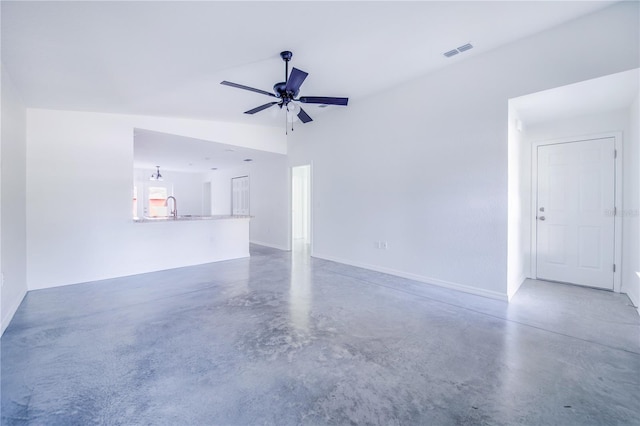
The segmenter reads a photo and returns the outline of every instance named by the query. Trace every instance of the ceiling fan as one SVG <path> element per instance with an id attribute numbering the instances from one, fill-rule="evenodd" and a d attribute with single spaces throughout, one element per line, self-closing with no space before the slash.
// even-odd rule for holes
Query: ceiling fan
<path id="1" fill-rule="evenodd" d="M 329 105 L 337 105 L 346 106 L 349 98 L 339 97 L 302 96 L 297 98 L 300 87 L 309 74 L 294 67 L 289 75 L 288 64 L 293 55 L 291 51 L 284 51 L 279 54 L 285 63 L 285 81 L 277 83 L 273 86 L 274 93 L 239 84 L 223 80 L 220 84 L 255 92 L 279 99 L 243 112 L 246 114 L 254 114 L 276 105 L 281 109 L 285 108 L 288 114 L 289 122 L 295 113 L 303 124 L 314 120 L 298 105 L 294 101 L 299 103 Z"/>

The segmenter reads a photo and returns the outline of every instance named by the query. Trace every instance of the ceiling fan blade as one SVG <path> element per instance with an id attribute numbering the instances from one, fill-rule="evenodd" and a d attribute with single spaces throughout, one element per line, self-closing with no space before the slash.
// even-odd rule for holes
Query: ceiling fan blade
<path id="1" fill-rule="evenodd" d="M 277 96 L 273 93 L 250 87 L 227 81 L 222 81 L 220 84 L 228 86 L 246 90 L 266 95 L 273 97 Z"/>
<path id="2" fill-rule="evenodd" d="M 290 92 L 297 93 L 300 87 L 308 75 L 309 74 L 294 67 L 291 72 L 286 84 L 285 91 Z"/>
<path id="3" fill-rule="evenodd" d="M 302 123 L 306 123 L 314 120 L 310 117 L 301 107 L 300 110 L 297 116 L 298 116 Z"/>
<path id="4" fill-rule="evenodd" d="M 303 103 L 317 104 L 338 105 L 346 106 L 348 103 L 348 98 L 336 97 L 324 97 L 306 96 L 304 97 L 300 97 L 298 100 Z"/>
<path id="5" fill-rule="evenodd" d="M 254 114 L 270 107 L 278 103 L 279 102 L 275 101 L 257 107 L 250 110 L 243 112 L 246 114 Z"/>

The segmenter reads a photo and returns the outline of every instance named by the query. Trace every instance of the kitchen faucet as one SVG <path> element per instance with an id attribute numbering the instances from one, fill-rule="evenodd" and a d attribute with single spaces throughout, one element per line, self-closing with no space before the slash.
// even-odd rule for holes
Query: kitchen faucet
<path id="1" fill-rule="evenodd" d="M 165 206 L 168 206 L 168 202 L 170 198 L 171 199 L 173 200 L 173 210 L 169 213 L 174 217 L 172 218 L 177 219 L 177 201 L 175 197 L 173 196 L 168 196 L 165 202 Z"/>

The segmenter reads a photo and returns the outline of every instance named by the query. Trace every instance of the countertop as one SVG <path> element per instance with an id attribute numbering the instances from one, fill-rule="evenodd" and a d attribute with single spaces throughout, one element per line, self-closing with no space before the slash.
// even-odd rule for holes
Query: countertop
<path id="1" fill-rule="evenodd" d="M 253 216 L 243 215 L 213 215 L 209 216 L 191 215 L 183 215 L 176 218 L 172 216 L 154 217 L 133 218 L 134 223 L 172 222 L 197 221 L 216 220 L 241 219 L 249 219 Z"/>

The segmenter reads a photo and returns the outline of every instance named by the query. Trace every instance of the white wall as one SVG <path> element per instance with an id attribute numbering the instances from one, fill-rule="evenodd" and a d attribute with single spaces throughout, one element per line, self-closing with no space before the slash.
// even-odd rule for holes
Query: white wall
<path id="1" fill-rule="evenodd" d="M 314 163 L 314 255 L 497 298 L 507 299 L 507 167 L 508 99 L 526 94 L 639 67 L 638 3 L 623 2 L 596 13 L 476 57 L 463 60 L 452 66 L 368 98 L 351 100 L 349 107 L 318 115 L 313 122 L 297 128 L 289 137 L 290 164 Z M 375 240 L 389 241 L 389 250 L 374 249 Z"/>
<path id="2" fill-rule="evenodd" d="M 199 249 L 215 244 L 213 235 L 188 248 L 181 242 L 179 251 L 172 250 L 172 242 L 181 240 L 180 232 L 174 227 L 171 234 L 150 231 L 159 229 L 157 224 L 137 224 L 132 222 L 133 152 L 133 129 L 140 128 L 225 143 L 230 143 L 263 150 L 267 147 L 277 152 L 286 150 L 284 137 L 280 129 L 209 122 L 123 115 L 27 109 L 27 278 L 29 290 L 127 275 L 222 259 L 225 252 L 199 253 Z M 230 250 L 227 258 L 242 255 L 239 251 Z M 183 226 L 177 223 L 165 225 Z"/>
<path id="3" fill-rule="evenodd" d="M 0 243 L 2 247 L 0 264 L 4 275 L 4 284 L 1 290 L 0 319 L 0 334 L 5 330 L 27 291 L 26 265 L 26 110 L 5 69 L 2 66 L 1 118 L 2 122 L 1 133 L 0 168 L 1 172 L 0 176 L 2 201 L 1 206 L 1 221 L 0 225 L 1 235 Z"/>
<path id="4" fill-rule="evenodd" d="M 210 172 L 208 176 L 211 181 L 212 193 L 212 214 L 231 215 L 231 181 L 232 177 L 249 176 L 250 188 L 250 214 L 252 218 L 250 224 L 250 238 L 251 242 L 284 250 L 289 250 L 288 234 L 289 212 L 289 196 L 288 192 L 289 184 L 289 175 L 286 156 L 277 154 L 271 154 L 267 156 L 261 156 L 261 160 L 248 163 L 236 168 L 222 169 Z"/>
<path id="5" fill-rule="evenodd" d="M 231 194 L 232 194 L 231 183 L 231 179 L 237 177 L 245 176 L 249 175 L 248 167 L 236 167 L 238 168 L 224 169 L 217 170 L 209 173 L 209 179 L 211 182 L 212 195 L 211 200 L 212 205 L 211 209 L 213 215 L 228 215 L 232 214 Z M 253 204 L 250 199 L 250 211 Z"/>
<path id="6" fill-rule="evenodd" d="M 510 103 L 509 107 L 508 130 L 508 238 L 507 246 L 508 250 L 507 257 L 507 294 L 509 299 L 514 295 L 530 272 L 530 258 L 531 186 L 531 164 L 530 145 L 523 137 L 524 127 L 517 112 Z"/>
<path id="7" fill-rule="evenodd" d="M 624 173 L 625 185 L 623 189 L 624 194 L 623 215 L 623 248 L 622 291 L 626 292 L 640 313 L 640 257 L 640 124 L 640 110 L 639 103 L 640 97 L 636 97 L 629 110 L 629 130 L 625 138 L 624 153 Z"/>
<path id="8" fill-rule="evenodd" d="M 625 108 L 612 111 L 604 111 L 600 113 L 581 116 L 555 121 L 549 121 L 538 123 L 525 123 L 524 132 L 525 138 L 529 145 L 533 142 L 567 138 L 577 136 L 590 135 L 615 131 L 620 131 L 627 135 L 629 128 L 629 108 Z"/>

